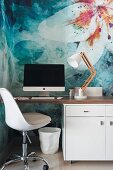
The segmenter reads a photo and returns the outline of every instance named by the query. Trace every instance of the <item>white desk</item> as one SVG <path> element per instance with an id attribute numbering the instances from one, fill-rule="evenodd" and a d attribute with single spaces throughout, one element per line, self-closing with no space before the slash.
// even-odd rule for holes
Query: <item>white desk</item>
<path id="1" fill-rule="evenodd" d="M 63 126 L 63 150 L 64 160 L 72 161 L 75 160 L 113 160 L 113 104 L 64 104 Z"/>
<path id="2" fill-rule="evenodd" d="M 62 141 L 64 160 L 113 160 L 113 97 L 94 97 L 88 98 L 84 100 L 80 100 L 69 99 L 69 97 L 58 100 L 59 99 L 48 100 L 50 99 L 40 100 L 34 100 L 30 98 L 28 99 L 30 100 L 17 100 L 18 102 L 27 103 L 45 103 L 58 104 L 62 104 L 64 109 L 63 112 L 62 132 L 63 136 Z"/>

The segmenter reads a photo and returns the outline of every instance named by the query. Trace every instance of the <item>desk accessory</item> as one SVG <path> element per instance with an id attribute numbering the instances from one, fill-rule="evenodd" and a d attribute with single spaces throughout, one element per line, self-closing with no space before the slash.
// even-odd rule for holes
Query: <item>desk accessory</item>
<path id="1" fill-rule="evenodd" d="M 69 97 L 71 100 L 74 96 L 74 89 L 69 89 Z"/>
<path id="2" fill-rule="evenodd" d="M 68 61 L 69 65 L 73 67 L 73 68 L 77 68 L 79 65 L 81 61 L 81 59 L 83 60 L 91 74 L 90 75 L 85 81 L 83 85 L 81 85 L 83 86 L 79 88 L 79 92 L 77 96 L 76 94 L 74 97 L 76 99 L 86 99 L 87 97 L 87 95 L 84 95 L 83 92 L 84 92 L 86 88 L 93 79 L 95 77 L 96 73 L 96 72 L 93 66 L 84 52 L 80 52 L 80 53 L 72 55 L 72 56 L 68 58 Z"/>
<path id="3" fill-rule="evenodd" d="M 16 100 L 29 100 L 30 98 L 30 97 L 18 96 L 13 98 Z"/>

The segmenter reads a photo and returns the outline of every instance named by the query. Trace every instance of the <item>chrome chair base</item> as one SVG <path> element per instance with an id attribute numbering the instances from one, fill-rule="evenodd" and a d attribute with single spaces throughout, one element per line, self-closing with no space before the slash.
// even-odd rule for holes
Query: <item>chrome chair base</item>
<path id="1" fill-rule="evenodd" d="M 27 170 L 29 170 L 28 160 L 29 162 L 29 160 L 34 161 L 41 160 L 46 164 L 43 166 L 43 170 L 48 170 L 49 168 L 48 162 L 43 158 L 38 156 L 37 156 L 35 152 L 31 152 L 30 155 L 29 153 L 27 157 L 19 156 L 18 154 L 17 158 L 7 161 L 9 162 L 4 163 L 1 169 L 2 170 L 4 170 L 6 166 L 11 165 L 9 164 L 16 163 L 22 161 L 23 161 L 24 165 L 24 169 Z"/>
<path id="2" fill-rule="evenodd" d="M 28 160 L 34 161 L 38 160 L 42 160 L 45 164 L 43 167 L 43 170 L 48 170 L 49 168 L 49 166 L 47 162 L 44 158 L 37 156 L 38 155 L 34 152 L 29 153 L 31 154 L 27 154 L 27 141 L 26 143 L 27 139 L 28 139 L 31 144 L 31 141 L 29 137 L 28 136 L 27 132 L 25 131 L 22 132 L 23 137 L 22 150 L 22 156 L 17 155 L 15 159 L 10 160 L 3 164 L 2 168 L 1 169 L 1 170 L 5 170 L 4 169 L 6 166 L 15 162 L 18 162 L 23 161 L 24 165 L 24 169 L 27 170 L 29 170 Z"/>

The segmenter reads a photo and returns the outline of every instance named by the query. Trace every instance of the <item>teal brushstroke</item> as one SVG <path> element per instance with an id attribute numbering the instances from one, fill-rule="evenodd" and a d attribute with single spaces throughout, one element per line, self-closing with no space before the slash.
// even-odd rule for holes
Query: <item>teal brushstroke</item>
<path id="1" fill-rule="evenodd" d="M 8 138 L 8 128 L 5 122 L 5 119 L 4 108 L 3 104 L 0 104 L 0 152 L 4 149 L 7 144 Z"/>
<path id="2" fill-rule="evenodd" d="M 40 58 L 42 54 L 44 49 L 43 48 L 39 48 L 38 50 L 38 47 L 36 43 L 37 42 L 29 41 L 20 41 L 19 43 L 15 45 L 13 52 L 13 54 L 20 62 L 20 64 L 30 63 L 34 63 L 36 60 Z"/>

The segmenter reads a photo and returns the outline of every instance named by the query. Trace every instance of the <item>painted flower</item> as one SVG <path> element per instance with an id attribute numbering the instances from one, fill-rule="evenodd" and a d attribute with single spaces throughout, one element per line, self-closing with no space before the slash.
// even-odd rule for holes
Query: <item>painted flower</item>
<path id="1" fill-rule="evenodd" d="M 75 0 L 73 4 L 61 10 L 40 23 L 39 27 L 38 27 L 40 35 L 44 38 L 50 40 L 58 41 L 66 43 L 71 42 L 79 42 L 76 53 L 77 52 L 79 52 L 84 51 L 88 56 L 93 64 L 94 65 L 99 59 L 102 55 L 105 48 L 109 50 L 109 51 L 113 53 L 113 0 Z"/>

